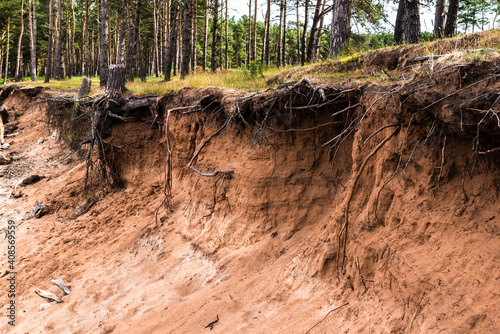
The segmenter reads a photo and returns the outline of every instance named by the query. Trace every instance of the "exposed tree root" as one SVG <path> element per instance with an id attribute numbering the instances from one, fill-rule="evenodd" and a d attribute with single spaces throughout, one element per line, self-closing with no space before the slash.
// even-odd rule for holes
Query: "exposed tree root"
<path id="1" fill-rule="evenodd" d="M 358 181 L 368 161 L 377 153 L 380 148 L 384 146 L 386 142 L 390 140 L 399 130 L 401 126 L 398 126 L 394 131 L 375 147 L 375 149 L 365 158 L 358 171 L 353 181 L 351 188 L 348 193 L 346 206 L 344 211 L 345 219 L 344 223 L 340 229 L 338 236 L 338 247 L 337 268 L 344 271 L 344 266 L 345 262 L 347 241 L 348 236 L 349 220 L 349 211 L 350 203 L 352 199 Z M 339 258 L 341 258 L 340 267 L 339 266 Z"/>

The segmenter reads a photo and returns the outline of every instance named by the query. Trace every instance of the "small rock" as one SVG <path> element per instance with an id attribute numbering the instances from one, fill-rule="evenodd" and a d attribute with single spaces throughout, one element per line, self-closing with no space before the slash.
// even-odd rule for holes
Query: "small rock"
<path id="1" fill-rule="evenodd" d="M 106 324 L 103 326 L 103 330 L 107 333 L 110 333 L 114 331 L 116 327 L 116 325 L 114 324 Z"/>
<path id="2" fill-rule="evenodd" d="M 11 158 L 7 156 L 0 155 L 0 165 L 6 165 L 11 163 L 12 162 L 12 158 Z"/>
<path id="3" fill-rule="evenodd" d="M 20 184 L 20 186 L 24 186 L 36 183 L 37 182 L 44 178 L 44 176 L 36 175 L 38 174 L 33 174 L 22 180 L 22 181 Z"/>
<path id="4" fill-rule="evenodd" d="M 49 303 L 42 303 L 44 304 L 40 304 L 40 311 L 42 311 L 49 307 L 50 306 L 52 305 Z"/>
<path id="5" fill-rule="evenodd" d="M 11 145 L 9 143 L 5 143 L 2 145 L 0 145 L 0 150 L 4 150 L 8 149 Z"/>
<path id="6" fill-rule="evenodd" d="M 43 204 L 42 204 L 38 201 L 36 201 L 33 212 L 35 218 L 40 218 L 44 215 L 48 213 L 48 209 L 47 205 Z"/>
<path id="7" fill-rule="evenodd" d="M 61 303 L 62 301 L 61 297 L 59 297 L 50 292 L 39 289 L 36 289 L 35 292 L 36 294 L 50 302 L 54 302 Z"/>
<path id="8" fill-rule="evenodd" d="M 44 139 L 43 138 L 39 138 L 37 143 L 39 144 L 39 145 L 44 143 Z"/>
<path id="9" fill-rule="evenodd" d="M 24 195 L 23 191 L 19 188 L 17 188 L 12 191 L 11 196 L 13 198 L 19 198 L 23 196 L 24 196 Z"/>

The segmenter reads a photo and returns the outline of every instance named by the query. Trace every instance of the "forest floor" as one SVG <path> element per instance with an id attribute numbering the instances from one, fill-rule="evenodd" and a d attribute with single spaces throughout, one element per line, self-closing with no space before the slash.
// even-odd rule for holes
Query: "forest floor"
<path id="1" fill-rule="evenodd" d="M 115 121 L 108 141 L 115 150 L 112 162 L 123 183 L 121 187 L 96 186 L 85 192 L 86 145 L 74 151 L 58 139 L 58 129 L 48 128 L 45 117 L 53 112 L 45 102 L 52 98 L 75 94 L 52 89 L 11 86 L 0 87 L 0 102 L 9 112 L 11 125 L 6 140 L 11 145 L 0 153 L 12 161 L 0 167 L 0 228 L 11 218 L 17 223 L 16 328 L 9 325 L 4 317 L 0 331 L 11 333 L 334 333 L 500 333 L 500 294 L 498 290 L 500 274 L 500 57 L 494 49 L 497 32 L 442 41 L 430 52 L 421 45 L 392 48 L 325 64 L 287 71 L 266 79 L 273 88 L 250 91 L 221 88 L 186 88 L 162 93 L 153 107 L 130 111 L 125 121 Z M 50 281 L 61 278 L 73 290 L 59 303 L 48 303 L 33 292 L 40 289 L 63 295 Z M 0 241 L 0 273 L 8 268 L 7 241 Z M 36 200 L 47 206 L 44 216 L 32 218 Z M 36 183 L 23 185 L 21 181 L 34 174 L 42 176 Z M 171 195 L 166 197 L 166 174 L 172 174 Z M 9 291 L 8 276 L 0 279 L 0 291 Z M 12 299 L 2 292 L 0 303 L 6 309 Z M 441 58 L 416 61 L 416 56 L 445 55 Z M 188 166 L 208 174 L 223 169 L 213 177 L 202 176 Z M 165 163 L 170 146 L 172 169 Z M 166 115 L 170 115 L 167 142 Z"/>

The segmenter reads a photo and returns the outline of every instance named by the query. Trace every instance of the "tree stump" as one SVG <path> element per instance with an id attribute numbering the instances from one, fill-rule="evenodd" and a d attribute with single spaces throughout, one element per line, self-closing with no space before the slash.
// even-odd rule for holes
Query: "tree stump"
<path id="1" fill-rule="evenodd" d="M 107 82 L 105 91 L 103 95 L 108 98 L 114 98 L 121 97 L 125 88 L 126 74 L 125 65 L 109 65 L 109 74 Z"/>
<path id="2" fill-rule="evenodd" d="M 77 96 L 77 100 L 78 99 L 88 96 L 90 92 L 91 86 L 91 81 L 89 78 L 85 77 L 82 82 L 80 90 Z"/>

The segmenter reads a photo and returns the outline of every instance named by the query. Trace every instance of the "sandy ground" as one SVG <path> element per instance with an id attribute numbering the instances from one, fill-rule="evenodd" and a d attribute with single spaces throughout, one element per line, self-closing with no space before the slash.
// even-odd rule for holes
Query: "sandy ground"
<path id="1" fill-rule="evenodd" d="M 499 259 L 500 253 L 499 173 L 496 161 L 483 156 L 473 171 L 469 143 L 458 136 L 447 138 L 445 163 L 441 164 L 442 141 L 433 135 L 425 145 L 419 144 L 429 130 L 425 125 L 413 132 L 401 130 L 369 161 L 355 189 L 349 214 L 350 225 L 344 271 L 338 267 L 338 232 L 345 218 L 343 210 L 353 179 L 365 157 L 395 129 L 389 127 L 373 137 L 365 147 L 361 144 L 382 124 L 373 116 L 362 130 L 347 140 L 334 159 L 322 144 L 330 140 L 336 127 L 325 127 L 310 132 L 268 134 L 274 148 L 253 144 L 254 127 L 233 126 L 206 146 L 196 163 L 203 172 L 220 168 L 235 171 L 231 178 L 204 178 L 185 168 L 196 147 L 221 125 L 207 114 L 174 115 L 171 129 L 174 165 L 172 209 L 158 208 L 163 198 L 165 142 L 162 130 L 148 124 L 146 113 L 116 127 L 110 140 L 127 151 L 117 156 L 125 187 L 105 194 L 98 190 L 91 194 L 82 192 L 85 164 L 78 154 L 63 146 L 42 120 L 44 110 L 25 105 L 27 98 L 19 92 L 4 101 L 4 105 L 22 111 L 19 128 L 25 131 L 8 139 L 13 145 L 1 154 L 11 154 L 15 161 L 10 165 L 0 166 L 0 226 L 6 225 L 9 218 L 19 222 L 17 240 L 16 327 L 9 326 L 5 317 L 0 324 L 0 331 L 8 333 L 448 333 L 500 333 Z M 60 278 L 73 289 L 62 301 L 41 309 L 45 301 L 34 293 L 35 288 L 63 295 L 50 281 Z M 306 128 L 329 120 L 330 115 L 299 115 L 294 127 Z M 396 153 L 406 141 L 405 157 L 413 157 L 393 181 L 382 187 L 399 167 Z M 34 173 L 45 177 L 40 182 L 19 188 L 23 197 L 11 198 L 10 193 L 26 177 Z M 49 206 L 49 213 L 39 219 L 27 219 L 37 200 Z M 7 241 L 0 242 L 0 270 L 7 267 Z M 5 311 L 10 299 L 2 292 L 0 301 Z M 0 291 L 8 291 L 8 281 L 0 279 Z M 175 105 L 178 96 L 164 103 Z M 212 329 L 205 327 L 217 319 Z M 184 92 L 186 100 L 195 98 Z"/>

